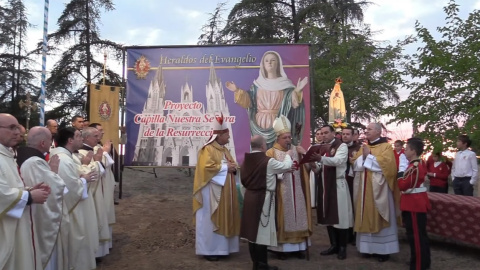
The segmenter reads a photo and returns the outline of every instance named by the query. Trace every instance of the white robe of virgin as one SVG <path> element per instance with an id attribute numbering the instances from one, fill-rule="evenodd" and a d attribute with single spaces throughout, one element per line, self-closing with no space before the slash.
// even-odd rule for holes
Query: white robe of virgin
<path id="1" fill-rule="evenodd" d="M 63 179 L 69 192 L 64 197 L 69 215 L 68 253 L 69 263 L 69 269 L 82 270 L 90 270 L 96 268 L 95 254 L 97 246 L 91 244 L 91 233 L 98 236 L 97 227 L 97 223 L 93 199 L 89 195 L 86 180 L 80 177 L 80 164 L 74 160 L 74 157 L 70 151 L 62 147 L 56 147 L 50 154 L 51 157 L 58 155 L 60 162 L 58 175 Z"/>
<path id="2" fill-rule="evenodd" d="M 17 165 L 14 160 L 12 151 L 0 143 L 0 269 L 5 270 L 34 269 L 36 265 L 41 265 L 39 258 L 34 256 L 34 249 L 32 241 L 32 237 L 30 213 L 30 206 L 26 206 L 28 199 L 28 192 L 24 190 L 24 184 L 21 179 L 18 172 Z"/>
<path id="3" fill-rule="evenodd" d="M 27 186 L 34 186 L 42 182 L 48 185 L 51 189 L 51 193 L 44 204 L 32 205 L 32 215 L 35 240 L 35 249 L 38 257 L 40 255 L 43 270 L 49 265 L 48 269 L 68 269 L 68 257 L 66 244 L 68 244 L 68 214 L 66 206 L 64 210 L 64 204 L 65 182 L 55 173 L 50 170 L 50 167 L 44 159 L 33 155 L 22 164 L 20 170 L 22 178 Z M 62 224 L 64 229 L 61 234 L 61 228 Z"/>

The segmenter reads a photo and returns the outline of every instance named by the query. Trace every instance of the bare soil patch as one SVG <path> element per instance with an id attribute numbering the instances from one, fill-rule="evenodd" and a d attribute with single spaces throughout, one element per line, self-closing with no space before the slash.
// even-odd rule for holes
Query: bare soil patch
<path id="1" fill-rule="evenodd" d="M 114 226 L 113 236 L 114 240 L 113 247 L 110 254 L 98 265 L 97 269 L 126 270 L 188 269 L 252 269 L 247 244 L 241 243 L 239 252 L 217 262 L 208 262 L 201 257 L 195 255 L 195 232 L 192 223 L 192 207 L 193 169 L 190 176 L 187 169 L 156 169 L 157 179 L 153 173 L 153 169 L 135 169 L 125 168 L 123 182 L 123 197 L 116 209 L 117 222 Z M 302 260 L 292 257 L 285 261 L 279 261 L 273 255 L 269 254 L 269 263 L 283 269 L 379 269 L 386 270 L 409 269 L 405 263 L 409 258 L 410 251 L 403 228 L 399 228 L 400 253 L 392 255 L 389 261 L 382 263 L 377 262 L 374 258 L 362 258 L 354 246 L 348 245 L 348 256 L 346 260 L 342 261 L 337 260 L 335 256 L 319 256 L 320 251 L 327 248 L 329 244 L 325 228 L 321 226 L 314 226 L 314 232 L 310 249 L 310 261 Z M 432 260 L 432 269 L 480 269 L 480 249 L 446 241 L 438 237 L 432 236 L 431 242 Z"/>

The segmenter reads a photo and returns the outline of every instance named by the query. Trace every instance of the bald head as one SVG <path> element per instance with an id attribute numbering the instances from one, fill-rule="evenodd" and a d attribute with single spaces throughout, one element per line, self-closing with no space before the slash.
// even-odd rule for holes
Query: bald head
<path id="1" fill-rule="evenodd" d="M 48 152 L 49 149 L 52 142 L 52 136 L 50 132 L 47 128 L 38 126 L 37 126 L 30 129 L 27 136 L 27 146 L 34 148 L 42 152 Z"/>
<path id="2" fill-rule="evenodd" d="M 254 135 L 251 139 L 251 148 L 252 150 L 261 151 L 263 152 L 267 150 L 266 147 L 266 142 L 265 138 L 259 135 Z"/>
<path id="3" fill-rule="evenodd" d="M 18 144 L 18 138 L 20 134 L 20 131 L 18 122 L 16 118 L 10 114 L 0 113 L 0 144 L 4 145 L 6 147 L 12 147 Z"/>
<path id="4" fill-rule="evenodd" d="M 52 119 L 48 119 L 46 123 L 46 127 L 48 128 L 52 135 L 55 135 L 57 133 L 58 129 L 58 125 L 57 121 L 56 121 Z"/>
<path id="5" fill-rule="evenodd" d="M 17 121 L 17 125 L 18 123 L 18 122 L 14 116 L 10 114 L 4 113 L 0 113 L 0 125 L 2 125 L 9 120 L 13 120 Z"/>
<path id="6" fill-rule="evenodd" d="M 96 128 L 90 127 L 86 127 L 88 128 L 84 128 L 82 132 L 83 142 L 91 147 L 93 147 L 97 145 L 99 143 L 100 139 L 100 133 Z"/>

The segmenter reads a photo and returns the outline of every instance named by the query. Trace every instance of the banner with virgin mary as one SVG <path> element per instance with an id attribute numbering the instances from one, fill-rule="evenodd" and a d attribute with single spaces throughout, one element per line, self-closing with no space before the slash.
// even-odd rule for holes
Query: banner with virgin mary
<path id="1" fill-rule="evenodd" d="M 307 148 L 310 144 L 310 99 L 309 46 L 305 44 L 284 44 L 276 45 L 194 46 L 127 47 L 127 78 L 126 123 L 127 140 L 125 158 L 125 166 L 168 166 L 191 167 L 196 165 L 198 152 L 212 134 L 211 122 L 217 114 L 223 114 L 230 134 L 230 140 L 226 146 L 239 164 L 243 162 L 244 153 L 250 152 L 250 139 L 252 135 L 259 134 L 267 139 L 270 147 L 276 139 L 273 124 L 274 119 L 282 115 L 286 116 L 291 122 L 292 143 Z"/>

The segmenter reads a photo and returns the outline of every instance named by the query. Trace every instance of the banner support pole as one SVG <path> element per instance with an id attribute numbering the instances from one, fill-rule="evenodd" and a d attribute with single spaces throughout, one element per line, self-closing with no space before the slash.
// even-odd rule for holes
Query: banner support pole
<path id="1" fill-rule="evenodd" d="M 123 50 L 122 69 L 122 88 L 120 88 L 121 98 L 121 123 L 120 128 L 123 129 L 125 125 L 125 106 L 126 84 L 125 78 L 126 62 L 126 49 L 124 46 Z M 120 175 L 119 180 L 119 199 L 123 198 L 122 197 L 123 189 L 123 169 L 124 165 L 125 149 L 125 145 L 121 144 L 120 145 L 120 163 L 119 165 L 120 167 L 118 171 Z"/>

